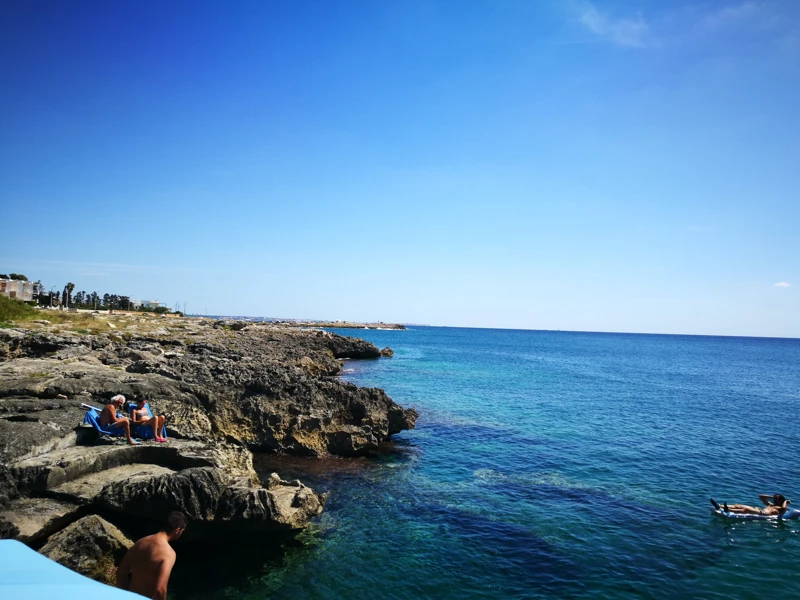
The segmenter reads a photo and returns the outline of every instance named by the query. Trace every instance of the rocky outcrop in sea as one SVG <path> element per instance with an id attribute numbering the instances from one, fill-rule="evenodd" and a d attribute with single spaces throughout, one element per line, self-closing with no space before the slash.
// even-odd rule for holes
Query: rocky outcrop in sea
<path id="1" fill-rule="evenodd" d="M 183 510 L 190 518 L 192 536 L 255 535 L 300 531 L 323 510 L 326 497 L 297 481 L 283 481 L 277 473 L 260 483 L 252 466 L 252 452 L 279 452 L 310 456 L 374 454 L 394 433 L 414 427 L 416 411 L 398 406 L 381 389 L 357 387 L 337 378 L 343 359 L 374 359 L 392 354 L 363 341 L 320 330 L 302 330 L 249 322 L 99 316 L 93 331 L 70 331 L 62 325 L 36 324 L 26 328 L 0 329 L 0 537 L 20 539 L 74 569 L 103 580 L 122 545 L 115 524 L 123 529 L 127 519 L 161 519 L 172 510 Z M 166 415 L 169 442 L 128 446 L 123 439 L 102 437 L 91 427 L 80 426 L 85 410 L 80 403 L 101 407 L 119 392 L 129 398 L 145 394 L 154 413 Z M 86 546 L 87 564 L 76 564 L 72 548 Z"/>

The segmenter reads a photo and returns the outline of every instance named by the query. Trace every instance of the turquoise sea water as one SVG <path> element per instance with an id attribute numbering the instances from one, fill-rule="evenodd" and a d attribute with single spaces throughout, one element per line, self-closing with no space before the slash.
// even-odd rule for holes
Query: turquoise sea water
<path id="1" fill-rule="evenodd" d="M 341 331 L 396 350 L 393 359 L 347 361 L 345 377 L 359 385 L 383 387 L 396 402 L 420 411 L 417 429 L 395 436 L 395 444 L 381 458 L 328 461 L 266 458 L 257 463 L 263 475 L 277 469 L 284 477 L 299 477 L 317 490 L 330 492 L 329 505 L 310 531 L 277 549 L 258 544 L 185 556 L 176 568 L 171 598 L 316 598 L 371 597 L 394 598 L 727 598 L 800 597 L 800 522 L 727 522 L 710 514 L 709 498 L 757 504 L 757 493 L 782 492 L 800 508 L 800 340 L 609 334 L 412 327 L 406 331 Z"/>

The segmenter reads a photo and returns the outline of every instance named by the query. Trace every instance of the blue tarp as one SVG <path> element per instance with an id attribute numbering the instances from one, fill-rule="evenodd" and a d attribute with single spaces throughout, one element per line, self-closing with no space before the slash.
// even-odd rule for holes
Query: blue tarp
<path id="1" fill-rule="evenodd" d="M 142 596 L 114 588 L 92 580 L 70 570 L 29 548 L 22 543 L 14 540 L 0 540 L 0 599 L 44 600 L 142 600 Z"/>

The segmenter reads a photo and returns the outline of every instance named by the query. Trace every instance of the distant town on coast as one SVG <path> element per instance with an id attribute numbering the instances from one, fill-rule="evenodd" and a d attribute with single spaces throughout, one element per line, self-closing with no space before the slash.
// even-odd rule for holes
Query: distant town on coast
<path id="1" fill-rule="evenodd" d="M 97 291 L 88 292 L 83 290 L 75 292 L 75 284 L 69 281 L 61 290 L 56 286 L 51 287 L 48 292 L 46 285 L 40 280 L 30 281 L 27 276 L 17 273 L 0 273 L 0 295 L 23 301 L 33 306 L 58 308 L 63 309 L 116 310 L 122 310 L 164 313 L 182 313 L 177 302 L 173 311 L 166 303 L 155 300 L 146 300 L 136 299 L 126 295 L 107 293 L 101 294 Z"/>
<path id="2" fill-rule="evenodd" d="M 167 303 L 156 300 L 140 300 L 127 295 L 82 291 L 74 292 L 75 284 L 69 281 L 60 291 L 56 285 L 49 290 L 40 280 L 30 281 L 26 275 L 17 273 L 0 273 L 0 295 L 23 302 L 32 307 L 78 313 L 82 311 L 138 312 L 174 316 L 203 317 L 241 321 L 267 321 L 291 327 L 315 327 L 349 329 L 406 329 L 403 324 L 378 322 L 369 323 L 340 320 L 322 320 L 306 318 L 285 318 L 195 314 L 185 312 L 186 302 L 182 303 L 184 310 L 180 310 L 180 303 L 175 302 L 175 309 L 170 309 Z"/>

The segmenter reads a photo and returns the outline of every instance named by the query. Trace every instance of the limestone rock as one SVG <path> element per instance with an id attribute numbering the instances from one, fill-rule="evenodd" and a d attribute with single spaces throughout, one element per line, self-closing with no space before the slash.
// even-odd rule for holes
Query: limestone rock
<path id="1" fill-rule="evenodd" d="M 132 477 L 106 485 L 96 497 L 96 501 L 102 508 L 130 515 L 162 518 L 175 509 L 184 512 L 195 525 L 202 524 L 213 526 L 228 533 L 235 532 L 287 531 L 301 529 L 307 525 L 308 520 L 321 512 L 326 498 L 297 482 L 282 481 L 279 477 L 266 488 L 255 488 L 248 485 L 236 485 L 223 470 L 204 467 L 145 477 Z"/>
<path id="2" fill-rule="evenodd" d="M 148 477 L 136 477 L 110 483 L 104 487 L 96 497 L 96 502 L 104 508 L 127 514 L 160 519 L 175 510 L 183 511 L 192 521 L 213 521 L 221 495 L 230 482 L 230 478 L 219 469 L 200 467 Z"/>
<path id="3" fill-rule="evenodd" d="M 52 450 L 62 446 L 74 445 L 76 440 L 75 427 L 81 423 L 85 411 L 79 407 L 80 401 L 64 401 L 55 397 L 57 393 L 51 389 L 47 382 L 35 382 L 29 387 L 22 383 L 22 379 L 6 378 L 0 380 L 0 395 L 8 391 L 9 396 L 0 398 L 0 464 L 27 456 Z M 10 395 L 15 391 L 27 396 Z M 19 386 L 16 390 L 12 388 L 15 384 Z"/>
<path id="4" fill-rule="evenodd" d="M 261 531 L 290 531 L 304 528 L 308 520 L 322 512 L 326 496 L 317 494 L 303 486 L 295 486 L 285 482 L 280 483 L 267 489 L 262 488 L 252 489 L 237 487 L 228 487 L 219 502 L 216 519 L 234 527 L 251 529 L 255 528 Z"/>
<path id="5" fill-rule="evenodd" d="M 111 585 L 115 585 L 115 566 L 124 556 L 133 543 L 115 526 L 98 516 L 91 515 L 81 519 L 50 537 L 40 551 L 44 555 L 68 568 L 98 581 Z"/>
<path id="6" fill-rule="evenodd" d="M 168 433 L 182 437 L 201 440 L 216 436 L 260 448 L 319 455 L 329 453 L 362 454 L 372 452 L 394 432 L 414 426 L 415 412 L 402 410 L 381 391 L 365 391 L 330 377 L 341 370 L 340 358 L 378 358 L 380 351 L 365 341 L 322 331 L 287 330 L 259 324 L 226 328 L 226 322 L 218 321 L 211 327 L 194 324 L 195 339 L 132 334 L 125 340 L 107 335 L 62 335 L 47 331 L 22 333 L 16 330 L 0 330 L 0 341 L 6 344 L 13 359 L 0 364 L 0 462 L 18 459 L 49 451 L 65 440 L 68 445 L 75 442 L 71 432 L 82 419 L 81 401 L 99 407 L 116 394 L 148 396 L 153 412 L 167 416 Z"/>
<path id="7" fill-rule="evenodd" d="M 394 353 L 392 349 L 391 348 L 387 346 L 380 350 L 380 355 L 383 357 L 392 357 Z"/>
<path id="8" fill-rule="evenodd" d="M 79 515 L 78 511 L 79 507 L 75 504 L 50 498 L 21 498 L 8 504 L 0 516 L 0 520 L 13 526 L 14 534 L 10 536 L 26 543 L 37 542 L 56 532 L 75 520 Z"/>
<path id="9" fill-rule="evenodd" d="M 250 393 L 243 398 L 228 400 L 218 399 L 216 412 L 212 415 L 216 429 L 223 431 L 227 437 L 247 444 L 258 449 L 283 451 L 296 454 L 320 456 L 330 454 L 349 456 L 374 452 L 391 434 L 413 427 L 417 415 L 415 411 L 403 409 L 390 400 L 382 390 L 375 388 L 358 388 L 354 385 L 332 380 L 313 381 L 290 373 L 281 379 L 265 374 L 250 383 Z"/>
<path id="10" fill-rule="evenodd" d="M 323 332 L 323 337 L 325 341 L 325 345 L 329 348 L 336 358 L 345 358 L 364 359 L 377 358 L 381 355 L 376 347 L 368 342 L 358 338 L 346 337 L 328 332 Z"/>
<path id="11" fill-rule="evenodd" d="M 212 326 L 215 328 L 219 328 L 226 329 L 234 331 L 239 331 L 245 329 L 250 323 L 246 321 L 228 320 L 223 319 L 219 319 L 214 321 Z"/>
<path id="12" fill-rule="evenodd" d="M 18 536 L 19 532 L 18 527 L 14 524 L 6 520 L 4 517 L 0 516 L 0 539 L 14 539 Z"/>
<path id="13" fill-rule="evenodd" d="M 0 464 L 0 510 L 11 501 L 19 496 L 16 480 L 11 471 L 7 466 Z"/>

